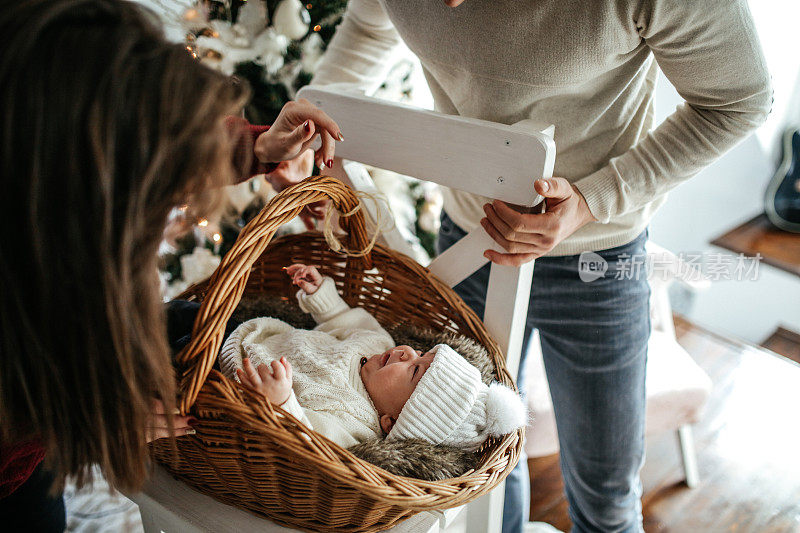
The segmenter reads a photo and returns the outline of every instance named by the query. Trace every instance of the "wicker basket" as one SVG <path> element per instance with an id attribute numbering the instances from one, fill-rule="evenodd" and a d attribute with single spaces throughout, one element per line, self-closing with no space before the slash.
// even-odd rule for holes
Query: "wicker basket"
<path id="1" fill-rule="evenodd" d="M 412 259 L 377 244 L 366 257 L 356 258 L 331 251 L 321 233 L 309 233 L 281 238 L 267 247 L 277 228 L 297 215 L 304 206 L 329 197 L 340 214 L 352 212 L 359 201 L 348 187 L 330 177 L 312 177 L 280 193 L 247 225 L 210 280 L 191 287 L 181 297 L 203 302 L 194 325 L 191 343 L 178 355 L 181 412 L 193 412 L 200 420 L 196 435 L 176 439 L 177 453 L 168 439 L 153 442 L 150 452 L 173 475 L 222 502 L 260 514 L 279 524 L 310 531 L 370 532 L 384 530 L 421 511 L 462 505 L 493 489 L 517 463 L 522 449 L 522 429 L 501 439 L 491 439 L 480 449 L 480 467 L 457 478 L 434 482 L 396 476 L 362 460 L 308 428 L 258 394 L 212 370 L 228 320 L 244 294 L 271 294 L 293 299 L 295 290 L 280 267 L 298 261 L 319 266 L 322 274 L 332 277 L 348 305 L 364 307 L 386 326 L 401 320 L 410 324 L 453 331 L 471 337 L 486 347 L 495 362 L 499 382 L 515 387 L 504 366 L 502 355 L 478 318 L 453 291 Z M 348 235 L 348 249 L 364 249 L 368 241 L 361 209 L 351 216 L 341 216 L 340 225 Z"/>

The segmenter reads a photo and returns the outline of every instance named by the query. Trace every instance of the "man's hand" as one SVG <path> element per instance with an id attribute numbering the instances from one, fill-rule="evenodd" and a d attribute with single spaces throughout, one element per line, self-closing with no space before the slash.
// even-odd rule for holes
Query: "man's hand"
<path id="1" fill-rule="evenodd" d="M 271 403 L 280 406 L 289 399 L 292 389 L 292 366 L 283 356 L 279 361 L 272 361 L 270 365 L 262 364 L 254 368 L 248 357 L 243 360 L 243 369 L 236 369 L 237 375 L 242 383 L 264 394 Z"/>
<path id="2" fill-rule="evenodd" d="M 525 214 L 515 211 L 504 202 L 497 200 L 483 206 L 486 217 L 481 220 L 481 224 L 490 236 L 509 253 L 501 253 L 491 250 L 484 251 L 484 257 L 497 264 L 519 266 L 545 254 L 567 237 L 589 222 L 595 221 L 582 194 L 564 178 L 555 177 L 535 180 L 535 190 L 545 198 L 546 209 L 544 213 L 534 214 Z"/>
<path id="3" fill-rule="evenodd" d="M 314 294 L 322 283 L 323 279 L 316 267 L 301 264 L 294 264 L 288 267 L 284 267 L 286 272 L 292 279 L 293 284 L 297 285 L 308 295 Z"/>
<path id="4" fill-rule="evenodd" d="M 270 173 L 265 176 L 276 192 L 281 192 L 282 190 L 298 183 L 312 174 L 314 161 L 314 151 L 307 149 L 296 158 L 283 161 Z M 307 229 L 311 230 L 315 228 L 314 220 L 323 220 L 329 200 L 323 200 L 304 207 L 299 216 L 304 223 Z"/>
<path id="5" fill-rule="evenodd" d="M 295 158 L 307 149 L 318 134 L 321 139 L 321 146 L 316 152 L 315 159 L 319 167 L 331 166 L 335 151 L 334 139 L 341 141 L 343 137 L 338 126 L 329 116 L 305 99 L 300 99 L 286 103 L 275 120 L 270 129 L 258 136 L 255 143 L 254 149 L 256 157 L 263 163 L 274 163 Z"/>

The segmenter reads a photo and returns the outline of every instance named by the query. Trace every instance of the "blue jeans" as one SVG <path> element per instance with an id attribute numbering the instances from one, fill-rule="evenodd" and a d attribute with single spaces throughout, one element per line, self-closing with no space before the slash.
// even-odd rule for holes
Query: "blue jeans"
<path id="1" fill-rule="evenodd" d="M 543 359 L 553 401 L 560 446 L 560 463 L 574 532 L 642 532 L 639 471 L 644 460 L 645 368 L 650 327 L 649 310 L 650 291 L 645 275 L 614 277 L 631 272 L 631 256 L 643 257 L 646 231 L 626 245 L 595 252 L 609 264 L 605 276 L 590 282 L 581 281 L 578 271 L 578 256 L 544 257 L 536 260 L 517 385 L 525 392 L 525 357 L 533 328 L 539 329 Z M 529 516 L 530 488 L 527 464 L 524 458 L 506 479 L 503 533 L 521 533 Z M 488 264 L 454 288 L 479 317 L 483 317 L 490 265 Z M 440 253 L 464 236 L 465 232 L 444 213 L 437 248 Z"/>

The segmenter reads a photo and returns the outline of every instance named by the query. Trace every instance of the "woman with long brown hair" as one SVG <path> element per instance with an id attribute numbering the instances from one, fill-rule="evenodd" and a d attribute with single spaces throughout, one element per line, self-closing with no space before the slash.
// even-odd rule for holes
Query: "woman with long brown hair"
<path id="1" fill-rule="evenodd" d="M 91 465 L 97 464 L 112 486 L 127 490 L 139 488 L 147 475 L 147 439 L 191 433 L 191 417 L 165 415 L 174 412 L 175 387 L 158 288 L 156 252 L 169 211 L 183 202 L 211 206 L 215 189 L 249 175 L 251 168 L 297 156 L 319 135 L 323 143 L 316 156 L 320 166 L 333 158 L 333 138 L 342 139 L 337 124 L 307 102 L 287 104 L 271 129 L 247 127 L 231 117 L 239 114 L 248 96 L 248 88 L 199 64 L 178 44 L 169 44 L 135 5 L 118 0 L 30 0 L 0 2 L 0 32 L 5 42 L 0 54 L 0 104 L 5 112 L 0 124 L 0 224 L 3 234 L 0 244 L 0 522 L 3 528 L 64 529 L 63 502 L 46 494 L 52 485 L 56 495 L 68 475 L 85 483 Z"/>

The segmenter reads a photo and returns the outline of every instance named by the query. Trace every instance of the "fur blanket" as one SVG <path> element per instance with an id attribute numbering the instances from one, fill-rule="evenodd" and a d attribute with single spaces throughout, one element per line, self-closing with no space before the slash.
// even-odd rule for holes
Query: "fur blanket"
<path id="1" fill-rule="evenodd" d="M 433 481 L 457 477 L 476 467 L 479 460 L 477 454 L 449 446 L 432 444 L 418 439 L 411 439 L 399 441 L 386 441 L 382 439 L 375 439 L 350 447 L 349 451 L 358 457 L 397 475 Z M 450 332 L 436 332 L 432 330 L 401 324 L 386 328 L 398 345 L 405 344 L 425 351 L 440 343 L 446 343 L 463 356 L 480 371 L 484 382 L 488 384 L 495 380 L 494 365 L 485 348 L 473 340 Z M 249 296 L 245 295 L 234 313 L 233 318 L 240 321 L 262 316 L 268 316 L 278 318 L 297 328 L 312 329 L 315 325 L 313 319 L 299 308 L 296 302 L 270 296 Z"/>

